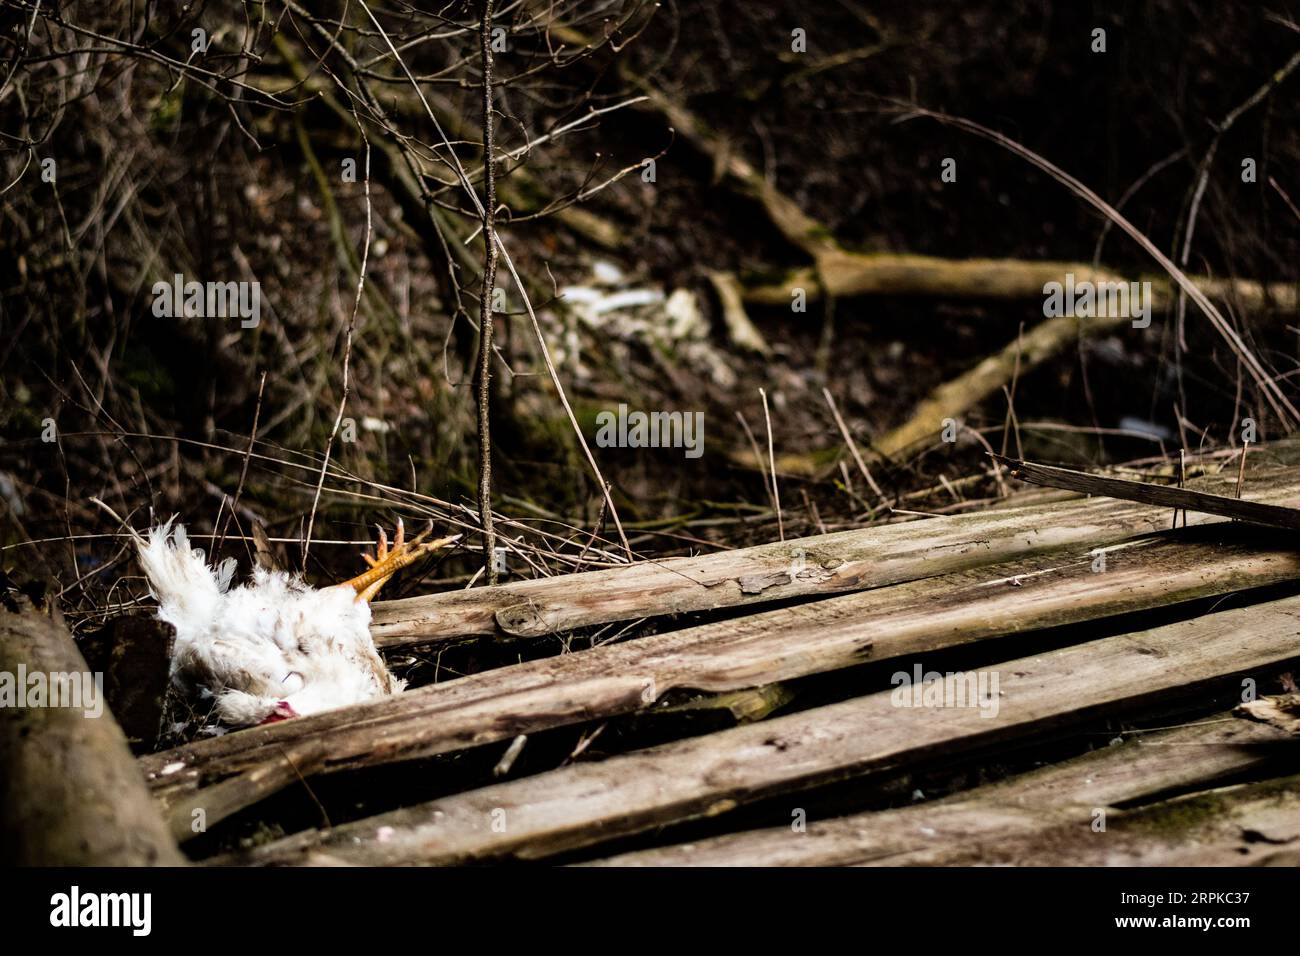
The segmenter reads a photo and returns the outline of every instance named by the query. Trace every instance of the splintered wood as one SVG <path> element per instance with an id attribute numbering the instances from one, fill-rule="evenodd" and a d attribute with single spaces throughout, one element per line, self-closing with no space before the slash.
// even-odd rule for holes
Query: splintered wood
<path id="1" fill-rule="evenodd" d="M 1236 499 L 1236 463 L 1176 488 L 1008 461 L 1024 478 L 1094 496 L 856 530 L 751 548 L 378 604 L 373 632 L 386 649 L 467 639 L 526 640 L 592 625 L 659 617 L 659 634 L 475 673 L 363 705 L 233 733 L 141 758 L 140 767 L 177 840 L 187 840 L 192 815 L 202 809 L 210 826 L 323 773 L 372 774 L 378 768 L 488 747 L 481 772 L 436 786 L 434 799 L 391 800 L 386 811 L 295 833 L 211 862 L 270 864 L 440 864 L 541 859 L 590 864 L 659 865 L 1275 862 L 1300 850 L 1299 748 L 1288 704 L 1254 700 L 1284 688 L 1300 656 L 1300 556 L 1292 541 L 1300 495 L 1293 445 L 1252 450 L 1244 499 Z M 652 718 L 657 739 L 600 753 L 600 744 Z M 898 804 L 922 780 L 940 780 L 941 799 Z M 567 760 L 544 759 L 546 734 L 568 734 Z M 721 610 L 727 615 L 672 627 L 670 615 Z M 1187 527 L 1170 530 L 1172 508 L 1187 509 Z M 1214 790 L 1248 774 L 1257 784 Z M 1277 837 L 1278 843 L 1251 841 L 1256 830 Z M 843 782 L 851 780 L 855 797 L 844 806 Z M 442 762 L 420 773 L 452 773 Z"/>
<path id="2" fill-rule="evenodd" d="M 1300 509 L 1241 499 L 1239 480 L 1237 494 L 1231 497 L 1187 489 L 1090 474 L 1073 470 L 991 455 L 996 461 L 1009 467 L 1013 476 L 1032 483 L 1092 495 L 1097 495 L 1184 510 L 1192 510 L 1267 526 L 1300 530 Z M 1240 460 L 1244 469 L 1245 457 L 1244 450 Z"/>

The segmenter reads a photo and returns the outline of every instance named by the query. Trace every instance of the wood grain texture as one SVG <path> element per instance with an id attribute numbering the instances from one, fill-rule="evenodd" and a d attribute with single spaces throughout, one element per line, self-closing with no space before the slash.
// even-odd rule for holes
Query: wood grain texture
<path id="1" fill-rule="evenodd" d="M 153 803 L 122 731 L 106 707 L 96 716 L 93 708 L 58 706 L 0 706 L 0 807 L 0 857 L 11 865 L 95 866 L 181 865 L 185 862 Z M 0 608 L 0 671 L 14 678 L 23 667 L 27 675 L 88 674 L 88 666 L 62 622 L 30 609 L 18 614 Z"/>
<path id="2" fill-rule="evenodd" d="M 999 833 L 980 832 L 960 842 L 900 857 L 867 861 L 869 865 L 977 865 L 1094 866 L 1189 866 L 1300 865 L 1300 775 L 1192 793 L 1132 809 L 1107 811 L 1105 832 L 1096 832 L 1075 813 L 1046 816 L 1037 825 Z"/>
<path id="3" fill-rule="evenodd" d="M 1300 658 L 1300 596 L 990 665 L 982 670 L 1000 675 L 1000 711 L 991 718 L 978 707 L 897 707 L 890 690 L 756 724 L 455 795 L 325 831 L 295 835 L 254 851 L 248 862 L 280 863 L 449 864 L 509 858 L 535 859 L 687 820 L 726 813 L 741 803 L 888 769 L 909 767 L 1112 714 L 1124 713 L 1169 697 L 1194 695 L 1237 676 L 1277 667 Z"/>
<path id="4" fill-rule="evenodd" d="M 1034 555 L 1069 546 L 1101 547 L 1169 527 L 1171 512 L 1153 505 L 1104 499 L 1089 499 L 1031 505 L 879 526 L 694 557 L 676 558 L 590 572 L 376 603 L 371 631 L 380 647 L 443 641 L 470 635 L 535 636 L 618 621 L 759 604 L 787 599 L 866 590 Z M 1260 448 L 1247 472 L 1254 497 L 1275 504 L 1300 504 L 1300 471 L 1270 463 L 1268 451 Z M 1220 474 L 1195 480 L 1194 487 L 1213 494 L 1231 491 L 1236 477 Z M 1224 520 L 1195 512 L 1187 515 L 1190 526 Z"/>
<path id="5" fill-rule="evenodd" d="M 1187 600 L 1300 579 L 1300 555 L 1278 544 L 1275 534 L 1227 525 L 1165 533 L 1105 553 L 1106 569 L 1097 573 L 1098 557 L 1091 552 L 1075 550 L 858 593 L 489 671 L 356 707 L 211 738 L 142 759 L 142 767 L 183 835 L 191 809 L 203 807 L 213 822 L 295 780 L 290 762 L 304 775 L 443 753 L 647 708 L 670 689 L 691 689 L 717 693 L 764 685 L 877 660 L 913 655 L 1006 635 L 1148 609 Z"/>
<path id="6" fill-rule="evenodd" d="M 1277 744 L 1289 741 L 1288 733 L 1224 714 L 1177 729 L 1133 736 L 1120 745 L 1107 746 L 1077 758 L 928 803 L 877 812 L 855 814 L 828 820 L 810 820 L 804 833 L 785 825 L 624 854 L 592 862 L 593 866 L 745 866 L 940 865 L 969 855 L 970 845 L 1032 839 L 1035 834 L 1078 831 L 1101 843 L 1106 834 L 1092 830 L 1097 809 L 1111 817 L 1120 805 L 1184 788 L 1204 788 L 1241 773 L 1268 766 L 1278 758 Z"/>
<path id="7" fill-rule="evenodd" d="M 1300 530 L 1300 509 L 1183 488 L 1109 477 L 994 455 L 994 460 L 1010 468 L 1012 476 L 1031 483 L 1092 495 L 1097 495 L 1171 508 L 1190 510 L 1250 522 L 1261 525 Z"/>

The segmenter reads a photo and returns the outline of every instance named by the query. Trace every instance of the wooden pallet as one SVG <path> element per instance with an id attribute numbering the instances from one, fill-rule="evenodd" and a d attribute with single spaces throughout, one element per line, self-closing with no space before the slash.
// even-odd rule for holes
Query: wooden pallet
<path id="1" fill-rule="evenodd" d="M 727 609 L 725 619 L 479 673 L 357 707 L 234 733 L 142 758 L 141 766 L 179 841 L 190 839 L 195 809 L 212 825 L 285 788 L 340 771 L 357 772 L 485 747 L 498 755 L 515 738 L 569 729 L 574 738 L 603 724 L 713 703 L 740 722 L 708 733 L 688 721 L 659 744 L 471 787 L 326 829 L 303 829 L 221 863 L 448 864 L 516 859 L 617 864 L 1040 863 L 1230 863 L 1283 860 L 1300 850 L 1300 748 L 1289 729 L 1234 714 L 1245 688 L 1263 692 L 1300 660 L 1300 561 L 1290 533 L 1192 513 L 1175 532 L 1170 509 L 1101 498 L 1077 498 L 865 529 L 695 558 L 685 558 L 388 603 L 377 613 L 376 634 L 389 647 L 475 636 L 508 640 L 627 620 Z M 921 664 L 942 670 L 950 659 L 987 695 L 958 706 L 906 706 L 892 682 Z M 1293 445 L 1252 452 L 1248 498 L 1300 506 L 1300 475 Z M 1232 494 L 1236 470 L 1191 483 L 1206 492 Z M 948 793 L 911 804 L 908 782 L 925 779 Z"/>

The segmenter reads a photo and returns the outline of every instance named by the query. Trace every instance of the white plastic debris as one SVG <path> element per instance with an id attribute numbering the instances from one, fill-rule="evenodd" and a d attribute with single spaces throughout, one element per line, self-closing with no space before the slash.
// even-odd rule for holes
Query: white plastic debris
<path id="1" fill-rule="evenodd" d="M 567 304 L 574 305 L 590 304 L 599 301 L 604 294 L 599 290 L 588 286 L 571 285 L 560 288 L 560 295 Z"/>
<path id="2" fill-rule="evenodd" d="M 687 289 L 677 289 L 672 292 L 665 302 L 664 311 L 669 320 L 668 334 L 673 341 L 698 337 L 706 329 L 702 313 L 694 293 Z"/>
<path id="3" fill-rule="evenodd" d="M 665 300 L 662 291 L 655 289 L 632 289 L 618 292 L 605 296 L 592 305 L 592 312 L 597 315 L 656 304 Z"/>
<path id="4" fill-rule="evenodd" d="M 617 265 L 606 260 L 597 260 L 592 266 L 593 278 L 597 284 L 613 286 L 621 284 L 624 280 L 624 273 Z"/>

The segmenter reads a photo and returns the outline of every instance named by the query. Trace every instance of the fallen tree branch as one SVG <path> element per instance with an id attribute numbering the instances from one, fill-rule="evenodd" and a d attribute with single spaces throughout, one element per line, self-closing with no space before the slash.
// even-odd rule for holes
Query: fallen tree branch
<path id="1" fill-rule="evenodd" d="M 1005 259 L 952 259 L 921 255 L 885 253 L 855 253 L 840 250 L 817 266 L 798 269 L 779 282 L 744 287 L 743 298 L 748 305 L 789 306 L 794 289 L 803 289 L 809 302 L 820 297 L 823 285 L 836 297 L 873 295 L 922 296 L 967 299 L 1042 299 L 1046 283 L 1063 282 L 1066 274 L 1074 274 L 1076 286 L 1086 281 L 1096 284 L 1150 281 L 1153 309 L 1162 308 L 1174 302 L 1174 288 L 1166 276 L 1143 276 L 1137 280 L 1083 263 Z M 1244 309 L 1293 313 L 1300 311 L 1297 285 L 1282 283 L 1266 284 L 1250 280 L 1224 280 L 1192 276 L 1188 280 L 1208 297 L 1233 301 Z"/>
<path id="2" fill-rule="evenodd" d="M 812 259 L 812 265 L 795 272 L 784 282 L 743 290 L 744 303 L 788 307 L 796 290 L 803 290 L 805 301 L 826 297 L 829 307 L 836 298 L 869 294 L 916 295 L 986 298 L 1033 298 L 1043 296 L 1045 283 L 1063 281 L 1066 272 L 1095 283 L 1127 281 L 1116 274 L 1084 264 L 998 260 L 952 261 L 923 256 L 855 253 L 844 249 L 827 226 L 807 214 L 686 108 L 620 63 L 620 75 L 646 95 L 636 108 L 654 111 L 681 137 L 712 159 L 726 185 L 756 201 L 782 236 Z M 1150 278 L 1154 309 L 1174 300 L 1175 284 L 1179 295 L 1190 295 L 1246 365 L 1271 405 L 1284 420 L 1300 416 L 1208 298 L 1230 299 L 1247 310 L 1270 308 L 1294 314 L 1300 297 L 1296 286 L 1191 278 L 1180 271 L 1118 213 L 1077 180 L 1007 138 L 972 123 L 920 110 L 913 114 L 929 116 L 989 138 L 1038 165 L 1102 211 L 1155 257 L 1169 275 Z M 887 435 L 875 447 L 890 457 L 937 429 L 943 418 L 959 416 L 1010 381 L 1012 370 L 1004 368 L 1008 352 L 1014 357 L 1015 343 L 957 380 L 946 384 L 922 404 L 907 422 Z M 1030 335 L 1042 361 L 1058 353 L 1070 340 L 1067 325 L 1049 320 Z M 583 47 L 588 43 L 579 32 L 559 26 L 554 31 L 561 40 Z M 1079 328 L 1091 333 L 1118 326 L 1122 321 L 1099 319 Z M 828 308 L 822 348 L 824 354 L 832 311 Z"/>
<path id="3" fill-rule="evenodd" d="M 121 729 L 104 705 L 101 680 L 98 692 L 98 715 L 83 694 L 78 706 L 53 706 L 48 696 L 42 704 L 29 706 L 30 680 L 38 675 L 52 694 L 57 676 L 66 674 L 82 689 L 90 676 L 89 668 L 63 623 L 27 607 L 17 614 L 0 607 L 0 674 L 11 680 L 23 699 L 0 707 L 0 803 L 6 810 L 0 817 L 0 857 L 13 866 L 99 866 L 182 865 L 185 861 L 164 825 Z M 19 687 L 18 674 L 27 676 Z"/>
<path id="4" fill-rule="evenodd" d="M 733 273 L 719 272 L 710 272 L 708 278 L 718 298 L 729 340 L 737 347 L 768 357 L 772 354 L 771 348 L 746 313 L 742 299 L 742 288 L 738 279 Z"/>
<path id="5" fill-rule="evenodd" d="M 1072 272 L 1078 281 L 1129 281 L 1116 274 L 1084 263 L 1035 262 L 1016 260 L 950 260 L 927 256 L 878 253 L 861 254 L 844 249 L 828 226 L 806 213 L 793 199 L 777 188 L 694 113 L 619 62 L 619 76 L 642 91 L 645 98 L 634 108 L 655 113 L 684 140 L 712 160 L 725 185 L 758 203 L 780 235 L 814 261 L 812 265 L 794 272 L 785 282 L 744 289 L 744 302 L 762 305 L 790 305 L 792 288 L 803 288 L 810 302 L 825 293 L 835 298 L 868 294 L 919 295 L 989 298 L 1032 298 L 1043 295 L 1043 285 Z M 1184 276 L 1175 269 L 1167 276 L 1146 277 L 1160 306 L 1174 301 L 1174 281 L 1181 287 L 1186 280 L 1212 298 L 1232 298 L 1244 308 L 1269 308 L 1289 313 L 1298 311 L 1298 289 L 1292 284 L 1265 285 L 1247 280 L 1226 281 Z M 990 131 L 974 130 L 972 124 L 920 110 L 914 112 L 975 131 L 1006 146 L 1009 141 Z M 560 40 L 583 48 L 590 42 L 576 30 L 556 25 L 551 31 Z"/>
<path id="6" fill-rule="evenodd" d="M 874 442 L 872 447 L 885 457 L 892 457 L 924 441 L 935 441 L 940 434 L 945 419 L 957 419 L 985 398 L 1001 389 L 1017 372 L 1022 375 L 1055 355 L 1083 334 L 1097 335 L 1116 329 L 1131 322 L 1127 316 L 1083 320 L 1067 316 L 1059 316 L 1043 321 L 961 375 L 939 386 L 917 406 L 907 420 Z"/>
<path id="7" fill-rule="evenodd" d="M 998 145 L 1043 171 L 1108 218 L 1151 256 L 1177 286 L 1179 290 L 1195 303 L 1241 362 L 1270 406 L 1288 430 L 1300 424 L 1300 412 L 1285 394 L 1275 378 L 1261 362 L 1234 327 L 1219 311 L 1204 292 L 1154 243 L 1113 207 L 1082 182 L 1039 154 L 998 132 L 973 121 L 927 110 L 911 108 L 908 117 L 921 116 L 973 133 Z"/>

